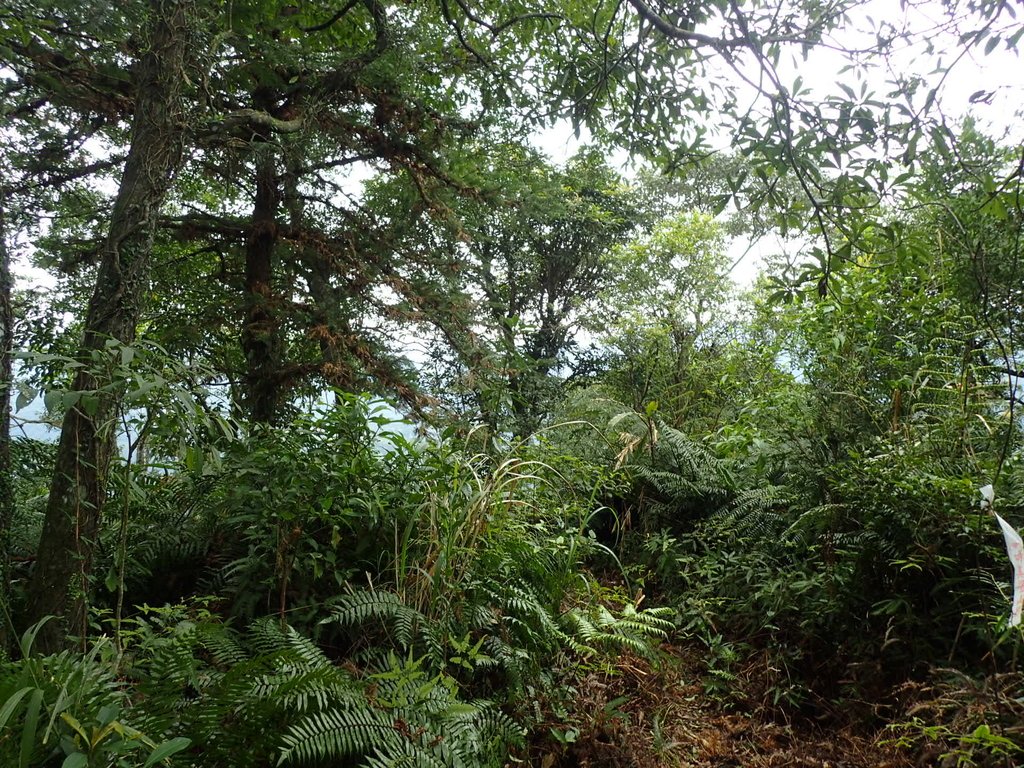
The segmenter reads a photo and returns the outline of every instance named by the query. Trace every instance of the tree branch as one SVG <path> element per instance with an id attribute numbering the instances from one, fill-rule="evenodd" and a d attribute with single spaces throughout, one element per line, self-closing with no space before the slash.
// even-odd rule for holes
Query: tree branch
<path id="1" fill-rule="evenodd" d="M 360 0 L 350 0 L 347 4 L 326 21 L 316 25 L 308 27 L 298 27 L 302 32 L 317 32 L 325 30 L 340 20 L 360 2 Z"/>
<path id="2" fill-rule="evenodd" d="M 206 138 L 216 136 L 230 136 L 243 139 L 248 141 L 261 134 L 268 132 L 283 134 L 292 134 L 301 130 L 304 122 L 301 117 L 288 120 L 278 119 L 264 111 L 253 109 L 240 109 L 230 113 L 220 120 L 207 126 L 199 132 L 199 137 Z"/>
<path id="3" fill-rule="evenodd" d="M 719 50 L 723 50 L 727 48 L 737 47 L 738 41 L 726 41 L 689 30 L 678 27 L 669 22 L 657 13 L 652 7 L 642 0 L 629 0 L 630 3 L 639 14 L 665 36 L 686 42 L 692 45 L 703 45 Z"/>

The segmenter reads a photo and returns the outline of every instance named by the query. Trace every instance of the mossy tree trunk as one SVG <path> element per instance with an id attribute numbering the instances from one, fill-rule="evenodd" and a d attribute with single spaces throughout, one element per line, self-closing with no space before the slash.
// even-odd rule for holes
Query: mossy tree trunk
<path id="1" fill-rule="evenodd" d="M 10 614 L 10 558 L 11 528 L 14 512 L 14 494 L 10 447 L 10 410 L 12 387 L 12 342 L 13 324 L 12 297 L 13 285 L 6 227 L 6 196 L 5 179 L 0 178 L 0 654 L 9 647 L 8 618 Z"/>
<path id="2" fill-rule="evenodd" d="M 279 239 L 277 216 L 280 203 L 280 193 L 276 149 L 269 140 L 269 131 L 255 137 L 255 193 L 250 230 L 245 249 L 245 320 L 241 335 L 241 344 L 246 362 L 243 396 L 248 417 L 253 423 L 270 424 L 276 421 L 282 401 L 283 389 L 280 375 L 284 351 L 274 289 L 275 250 Z"/>
<path id="3" fill-rule="evenodd" d="M 189 0 L 152 0 L 148 47 L 137 63 L 135 74 L 137 88 L 129 152 L 102 250 L 96 284 L 87 312 L 84 333 L 78 357 L 86 365 L 77 373 L 72 387 L 97 407 L 71 406 L 64 417 L 36 565 L 28 590 L 30 621 L 56 616 L 37 637 L 37 647 L 45 653 L 69 644 L 69 637 L 85 637 L 93 555 L 106 493 L 106 471 L 115 443 L 113 423 L 120 405 L 118 394 L 110 392 L 108 377 L 91 365 L 93 351 L 103 349 L 107 340 L 133 344 L 150 273 L 150 258 L 158 215 L 174 175 L 182 162 L 185 127 L 183 104 L 194 33 L 194 11 Z"/>

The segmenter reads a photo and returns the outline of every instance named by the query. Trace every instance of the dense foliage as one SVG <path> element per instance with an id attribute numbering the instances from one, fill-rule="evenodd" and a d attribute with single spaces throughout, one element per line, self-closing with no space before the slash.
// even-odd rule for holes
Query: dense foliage
<path id="1" fill-rule="evenodd" d="M 855 0 L 719 0 L 703 3 L 449 0 L 346 4 L 134 0 L 117 4 L 52 0 L 0 10 L 0 411 L 14 413 L 0 431 L 0 764 L 23 767 L 683 765 L 679 724 L 638 704 L 673 673 L 695 676 L 700 699 L 766 723 L 879 731 L 902 760 L 1009 766 L 1023 755 L 1021 629 L 1010 622 L 1011 571 L 994 511 L 1016 528 L 1024 526 L 1022 196 L 1024 148 L 973 119 L 948 120 L 944 86 L 971 55 L 1015 56 L 1024 31 L 1012 2 L 900 2 L 898 20 L 871 20 Z M 583 148 L 554 162 L 534 144 L 537 130 L 573 128 Z M 744 248 L 770 254 L 748 286 L 733 280 Z M 966 99 L 978 112 L 1001 96 L 995 85 Z M 621 697 L 612 693 L 624 679 L 652 681 Z M 835 69 L 835 82 L 811 83 L 820 67 Z"/>

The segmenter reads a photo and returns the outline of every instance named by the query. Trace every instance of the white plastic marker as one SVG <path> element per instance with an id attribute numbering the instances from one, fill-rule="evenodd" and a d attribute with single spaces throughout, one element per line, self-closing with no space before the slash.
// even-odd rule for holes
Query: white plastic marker
<path id="1" fill-rule="evenodd" d="M 1009 622 L 1010 627 L 1020 624 L 1024 607 L 1024 542 L 1019 534 L 1000 516 L 993 512 L 1002 531 L 1009 557 L 1013 566 L 1014 576 L 1013 584 L 1014 588 L 1011 614 Z M 993 486 L 989 484 L 979 489 L 983 498 L 980 506 L 991 510 L 994 500 L 994 491 Z"/>

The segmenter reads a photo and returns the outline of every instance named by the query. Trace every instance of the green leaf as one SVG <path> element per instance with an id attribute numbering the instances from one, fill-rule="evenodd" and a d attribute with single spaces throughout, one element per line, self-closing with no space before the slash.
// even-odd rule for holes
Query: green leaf
<path id="1" fill-rule="evenodd" d="M 34 689 L 28 704 L 21 736 L 18 768 L 28 768 L 32 763 L 32 757 L 36 747 L 36 739 L 38 731 L 38 726 L 42 705 L 43 691 L 39 689 Z"/>
<path id="2" fill-rule="evenodd" d="M 84 393 L 80 400 L 80 405 L 82 409 L 88 416 L 93 417 L 97 414 L 100 402 L 98 396 L 94 393 Z"/>
<path id="3" fill-rule="evenodd" d="M 88 759 L 87 755 L 81 752 L 74 752 L 66 757 L 61 766 L 61 768 L 83 768 L 88 765 Z"/>
<path id="4" fill-rule="evenodd" d="M 60 716 L 63 721 L 70 727 L 88 744 L 90 741 L 88 734 L 78 719 L 69 713 L 63 712 Z"/>
<path id="5" fill-rule="evenodd" d="M 26 407 L 34 401 L 38 393 L 34 388 L 21 384 L 23 385 L 19 385 L 19 390 L 15 405 L 15 411 L 19 411 Z"/>
<path id="6" fill-rule="evenodd" d="M 52 615 L 48 615 L 27 629 L 23 634 L 19 642 L 19 647 L 23 657 L 28 658 L 31 654 L 31 649 L 37 635 L 45 624 L 56 617 Z"/>
<path id="7" fill-rule="evenodd" d="M 998 195 L 990 198 L 982 207 L 983 212 L 1000 220 L 1006 220 L 1009 216 L 1007 209 L 1000 197 Z"/>
<path id="8" fill-rule="evenodd" d="M 7 722 L 25 695 L 35 689 L 31 686 L 27 686 L 10 695 L 0 710 L 0 732 L 6 726 Z"/>
<path id="9" fill-rule="evenodd" d="M 102 725 L 109 725 L 119 718 L 117 717 L 121 712 L 121 708 L 117 705 L 107 705 L 104 707 L 100 708 L 99 713 L 96 717 L 96 722 Z"/>
<path id="10" fill-rule="evenodd" d="M 187 748 L 191 743 L 191 739 L 184 737 L 177 737 L 164 742 L 157 746 L 143 765 L 143 768 L 148 768 Z"/>
<path id="11" fill-rule="evenodd" d="M 63 400 L 64 393 L 59 390 L 49 390 L 44 395 L 44 407 L 49 411 L 54 411 L 59 408 Z"/>

